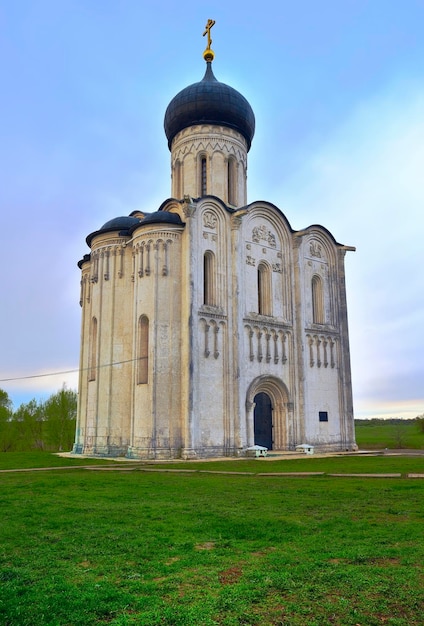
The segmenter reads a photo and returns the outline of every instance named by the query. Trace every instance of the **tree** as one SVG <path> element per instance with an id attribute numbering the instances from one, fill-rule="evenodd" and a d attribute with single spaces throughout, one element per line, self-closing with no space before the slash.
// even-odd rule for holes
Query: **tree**
<path id="1" fill-rule="evenodd" d="M 397 418 L 392 420 L 393 426 L 393 435 L 395 443 L 396 448 L 401 449 L 405 448 L 405 440 L 407 432 L 407 422 L 401 418 Z"/>
<path id="2" fill-rule="evenodd" d="M 34 398 L 30 402 L 21 404 L 14 414 L 13 418 L 16 425 L 16 445 L 19 450 L 44 449 L 43 432 L 43 420 L 42 407 Z"/>
<path id="3" fill-rule="evenodd" d="M 416 419 L 419 431 L 423 433 L 424 433 L 424 414 L 422 414 L 418 416 L 417 415 Z"/>
<path id="4" fill-rule="evenodd" d="M 67 389 L 65 384 L 60 391 L 50 397 L 44 404 L 42 408 L 45 430 L 45 443 L 52 449 L 60 451 L 71 450 L 74 439 L 76 415 L 77 409 L 77 392 Z"/>
<path id="5" fill-rule="evenodd" d="M 0 451 L 3 452 L 9 451 L 13 449 L 14 439 L 13 424 L 12 419 L 13 415 L 12 406 L 12 402 L 7 394 L 4 390 L 0 389 Z"/>

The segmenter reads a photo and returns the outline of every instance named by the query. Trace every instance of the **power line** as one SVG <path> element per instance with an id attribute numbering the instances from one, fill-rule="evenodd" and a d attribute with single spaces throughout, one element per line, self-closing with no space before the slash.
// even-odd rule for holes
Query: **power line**
<path id="1" fill-rule="evenodd" d="M 33 379 L 52 376 L 56 376 L 74 373 L 81 371 L 85 371 L 92 370 L 92 367 L 86 367 L 81 370 L 78 368 L 69 370 L 54 372 L 40 374 L 36 374 L 18 377 L 12 377 L 8 378 L 0 379 L 0 383 L 16 381 Z M 130 359 L 112 363 L 100 365 L 95 367 L 96 370 L 107 367 L 129 363 L 139 359 Z"/>

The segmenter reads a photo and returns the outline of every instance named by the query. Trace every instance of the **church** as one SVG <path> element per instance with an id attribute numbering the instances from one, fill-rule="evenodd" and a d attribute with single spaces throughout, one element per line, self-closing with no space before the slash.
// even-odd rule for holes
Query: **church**
<path id="1" fill-rule="evenodd" d="M 262 201 L 247 202 L 247 158 L 255 130 L 255 117 L 249 102 L 235 89 L 218 81 L 214 74 L 210 32 L 213 20 L 206 24 L 207 46 L 203 56 L 207 66 L 203 79 L 183 89 L 170 102 L 165 113 L 164 128 L 171 156 L 171 197 L 151 212 L 138 211 L 111 219 L 86 238 L 90 251 L 78 264 L 81 271 L 81 295 L 82 319 L 78 411 L 74 453 L 142 459 L 189 459 L 243 455 L 254 444 L 273 450 L 292 450 L 304 443 L 315 447 L 316 452 L 356 450 L 353 410 L 344 263 L 345 253 L 355 248 L 340 244 L 325 227 L 313 224 L 300 231 L 293 230 L 286 216 L 275 205 Z"/>

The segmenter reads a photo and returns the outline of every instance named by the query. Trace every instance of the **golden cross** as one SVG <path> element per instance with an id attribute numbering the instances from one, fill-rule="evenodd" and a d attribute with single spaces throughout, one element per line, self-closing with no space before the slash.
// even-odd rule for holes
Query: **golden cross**
<path id="1" fill-rule="evenodd" d="M 205 30 L 203 34 L 204 37 L 207 33 L 208 39 L 208 41 L 206 50 L 210 50 L 211 48 L 212 41 L 210 33 L 211 29 L 215 24 L 215 20 L 209 19 L 205 27 Z"/>

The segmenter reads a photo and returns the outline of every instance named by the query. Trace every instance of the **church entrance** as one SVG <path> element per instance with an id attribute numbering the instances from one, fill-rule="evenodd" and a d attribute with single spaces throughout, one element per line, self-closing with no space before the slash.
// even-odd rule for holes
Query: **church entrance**
<path id="1" fill-rule="evenodd" d="M 277 377 L 264 375 L 254 379 L 247 390 L 246 397 L 246 410 L 247 446 L 258 445 L 266 447 L 270 450 L 281 450 L 290 449 L 290 445 L 294 440 L 295 435 L 290 430 L 290 426 L 293 422 L 293 408 L 287 387 L 283 381 Z"/>
<path id="2" fill-rule="evenodd" d="M 273 449 L 273 435 L 272 431 L 273 427 L 272 420 L 272 405 L 271 400 L 267 393 L 262 392 L 255 394 L 254 401 L 255 405 L 254 412 L 254 441 L 255 445 L 263 446 L 269 449 Z"/>

